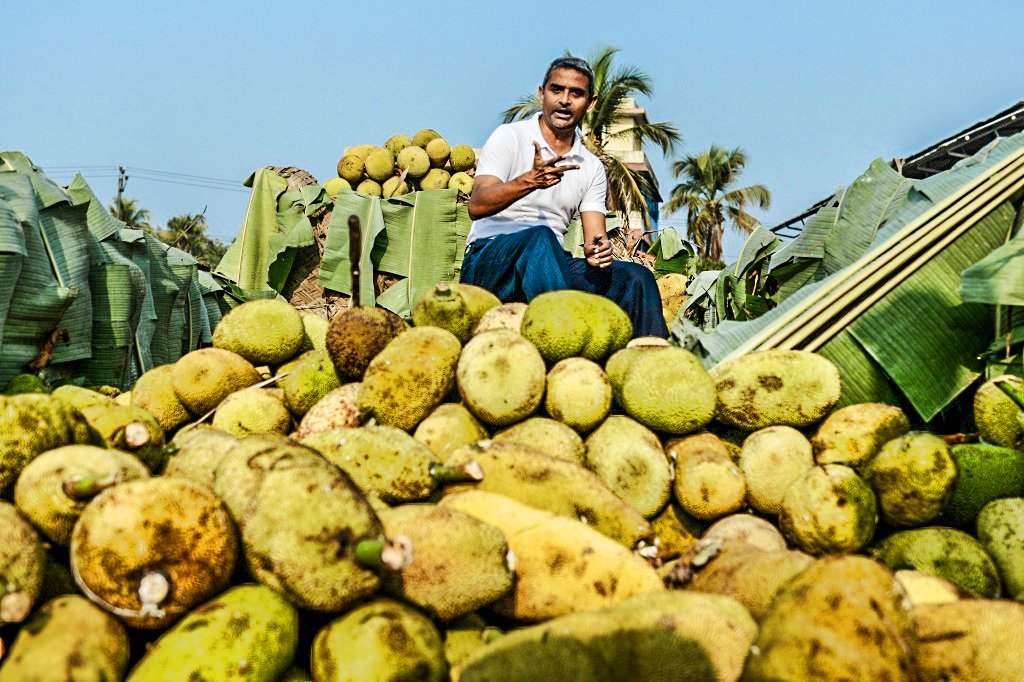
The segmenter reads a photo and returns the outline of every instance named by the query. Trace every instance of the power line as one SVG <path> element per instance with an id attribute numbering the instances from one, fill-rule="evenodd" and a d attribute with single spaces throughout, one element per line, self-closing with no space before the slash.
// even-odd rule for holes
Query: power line
<path id="1" fill-rule="evenodd" d="M 211 182 L 229 184 L 236 187 L 242 184 L 238 181 L 211 177 L 150 169 L 128 166 L 126 169 L 133 172 L 141 172 L 199 181 L 207 181 Z"/>
<path id="2" fill-rule="evenodd" d="M 141 175 L 135 171 L 130 177 L 142 180 L 178 185 L 194 187 L 206 189 L 246 193 L 250 190 L 246 188 L 238 187 L 232 187 L 204 184 L 186 182 L 164 178 Z"/>

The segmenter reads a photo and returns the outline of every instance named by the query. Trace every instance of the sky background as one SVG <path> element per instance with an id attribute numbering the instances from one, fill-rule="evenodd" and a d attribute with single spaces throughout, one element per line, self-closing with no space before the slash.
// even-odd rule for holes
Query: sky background
<path id="1" fill-rule="evenodd" d="M 224 2 L 132 3 L 99 1 L 7 2 L 0 7 L 0 25 L 4 25 L 4 101 L 0 111 L 0 149 L 20 150 L 64 185 L 78 168 L 105 202 L 116 194 L 116 165 L 148 170 L 130 171 L 125 193 L 151 211 L 154 224 L 162 226 L 172 215 L 205 211 L 213 236 L 230 242 L 243 220 L 248 196 L 240 182 L 263 165 L 295 165 L 326 181 L 345 146 L 382 142 L 392 135 L 435 127 L 453 144 L 481 145 L 499 121 L 500 111 L 537 86 L 548 63 L 567 49 L 584 56 L 602 43 L 620 47 L 619 61 L 642 67 L 653 78 L 654 96 L 640 101 L 652 120 L 674 122 L 685 138 L 681 153 L 699 153 L 712 143 L 746 150 L 748 163 L 743 182 L 767 184 L 773 195 L 772 209 L 756 214 L 768 227 L 788 219 L 859 175 L 875 157 L 904 157 L 1024 99 L 1024 2 L 624 2 L 408 3 Z M 674 183 L 667 160 L 649 149 L 665 197 Z M 737 256 L 743 239 L 727 238 L 726 259 Z M 662 225 L 683 225 L 679 215 L 663 218 Z"/>

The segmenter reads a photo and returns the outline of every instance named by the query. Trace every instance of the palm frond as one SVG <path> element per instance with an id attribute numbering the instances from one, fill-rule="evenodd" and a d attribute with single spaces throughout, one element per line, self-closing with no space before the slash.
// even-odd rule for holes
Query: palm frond
<path id="1" fill-rule="evenodd" d="M 507 123 L 528 118 L 542 110 L 542 106 L 539 98 L 536 94 L 520 96 L 516 103 L 502 112 L 502 122 Z"/>
<path id="2" fill-rule="evenodd" d="M 741 188 L 731 190 L 722 196 L 722 202 L 726 204 L 734 206 L 741 209 L 749 206 L 756 205 L 762 209 L 770 208 L 771 202 L 771 193 L 764 184 L 757 184 Z"/>
<path id="3" fill-rule="evenodd" d="M 725 215 L 729 218 L 732 225 L 739 231 L 745 234 L 750 234 L 759 222 L 750 214 L 738 207 L 731 205 L 725 207 Z"/>
<path id="4" fill-rule="evenodd" d="M 674 153 L 678 146 L 683 144 L 683 138 L 673 123 L 669 122 L 649 122 L 620 130 L 606 135 L 604 139 L 609 140 L 627 139 L 643 144 L 648 142 L 658 145 L 665 154 Z"/>
<path id="5" fill-rule="evenodd" d="M 608 181 L 609 193 L 613 194 L 616 203 L 624 215 L 624 219 L 628 228 L 628 214 L 632 211 L 640 212 L 645 228 L 650 228 L 651 222 L 646 197 L 653 194 L 653 185 L 645 175 L 628 167 L 623 161 L 602 151 L 598 156 L 604 164 Z"/>

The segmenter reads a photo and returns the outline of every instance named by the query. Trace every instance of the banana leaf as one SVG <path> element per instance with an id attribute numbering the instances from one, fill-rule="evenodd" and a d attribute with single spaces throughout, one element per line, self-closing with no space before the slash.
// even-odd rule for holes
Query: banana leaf
<path id="1" fill-rule="evenodd" d="M 203 303 L 207 310 L 207 317 L 210 330 L 210 336 L 201 338 L 204 344 L 212 344 L 212 332 L 223 316 L 223 310 L 221 306 L 221 301 L 224 294 L 223 289 L 211 273 L 200 269 L 197 274 L 197 284 L 203 299 Z"/>
<path id="2" fill-rule="evenodd" d="M 351 295 L 351 267 L 349 255 L 349 237 L 348 218 L 353 215 L 359 218 L 361 227 L 360 280 L 360 305 L 373 306 L 375 299 L 373 249 L 378 237 L 385 229 L 381 198 L 368 196 L 354 191 L 342 189 L 335 197 L 333 210 L 326 237 L 318 284 L 323 288 Z"/>
<path id="3" fill-rule="evenodd" d="M 299 248 L 316 244 L 310 217 L 322 204 L 320 198 L 326 196 L 319 185 L 309 185 L 292 191 L 282 193 L 278 199 L 277 219 L 277 233 L 271 240 L 270 251 L 277 255 L 269 267 L 267 281 L 270 288 L 278 292 L 283 291 Z"/>
<path id="4" fill-rule="evenodd" d="M 960 293 L 964 301 L 1012 306 L 1024 306 L 1024 229 L 1021 229 L 1021 223 L 1024 219 L 1024 210 L 1018 209 L 1011 231 L 1012 238 L 984 258 L 965 270 L 962 275 Z"/>
<path id="5" fill-rule="evenodd" d="M 180 264 L 176 265 L 169 261 L 168 254 L 172 249 L 147 233 L 144 237 L 149 259 L 149 281 L 153 296 L 153 303 L 156 316 L 150 342 L 150 351 L 154 365 L 168 364 L 176 361 L 182 354 L 189 280 L 189 266 Z"/>
<path id="6" fill-rule="evenodd" d="M 677 274 L 688 275 L 692 274 L 696 258 L 694 247 L 687 241 L 673 228 L 663 228 L 648 252 L 655 257 L 654 271 L 656 278 L 667 274 Z"/>
<path id="7" fill-rule="evenodd" d="M 125 223 L 111 215 L 104 207 L 85 180 L 80 174 L 76 174 L 69 185 L 67 191 L 73 202 L 77 205 L 88 205 L 87 220 L 90 231 L 96 239 L 102 241 L 116 235 L 126 227 Z"/>
<path id="8" fill-rule="evenodd" d="M 123 228 L 118 232 L 117 239 L 106 242 L 132 261 L 140 270 L 146 283 L 139 313 L 139 318 L 135 331 L 134 351 L 132 355 L 132 376 L 140 375 L 155 366 L 151 351 L 152 338 L 156 328 L 157 316 L 150 263 L 150 250 L 144 234 L 141 230 Z"/>
<path id="9" fill-rule="evenodd" d="M 466 243 L 473 221 L 469 218 L 468 207 L 466 204 L 459 202 L 456 208 L 456 241 L 454 271 L 456 272 L 456 280 L 460 274 L 465 252 Z"/>
<path id="10" fill-rule="evenodd" d="M 178 291 L 175 298 L 169 330 L 172 334 L 179 329 L 179 357 L 197 348 L 203 325 L 202 317 L 207 314 L 194 280 L 197 272 L 197 263 L 189 254 L 174 247 L 166 247 L 166 257 L 168 266 L 180 282 Z"/>
<path id="11" fill-rule="evenodd" d="M 244 291 L 267 291 L 271 266 L 277 258 L 282 248 L 280 235 L 281 231 L 277 221 L 278 197 L 286 190 L 287 180 L 272 170 L 262 167 L 253 173 L 244 184 L 252 189 L 244 220 L 238 234 L 215 269 L 215 273 L 233 282 Z"/>
<path id="12" fill-rule="evenodd" d="M 7 318 L 17 281 L 21 272 L 23 261 L 27 254 L 23 229 L 13 209 L 6 201 L 0 198 L 0 356 L 3 352 L 4 326 Z"/>
<path id="13" fill-rule="evenodd" d="M 887 404 L 902 405 L 905 401 L 899 390 L 885 372 L 857 340 L 848 330 L 844 330 L 822 347 L 818 353 L 833 362 L 839 369 L 842 381 L 841 399 L 837 407 L 866 402 L 882 402 Z"/>
<path id="14" fill-rule="evenodd" d="M 575 258 L 583 258 L 585 255 L 583 245 L 583 231 L 581 217 L 578 215 L 572 219 L 567 227 L 567 231 L 564 237 L 564 248 Z M 607 212 L 605 218 L 605 232 L 610 235 L 621 227 L 617 213 L 613 212 Z"/>
<path id="15" fill-rule="evenodd" d="M 32 187 L 34 197 L 40 208 L 48 208 L 57 204 L 69 202 L 69 196 L 61 187 L 44 175 L 39 168 L 34 165 L 28 157 L 19 152 L 6 151 L 8 152 L 0 152 L 0 168 L 11 170 L 28 178 Z"/>

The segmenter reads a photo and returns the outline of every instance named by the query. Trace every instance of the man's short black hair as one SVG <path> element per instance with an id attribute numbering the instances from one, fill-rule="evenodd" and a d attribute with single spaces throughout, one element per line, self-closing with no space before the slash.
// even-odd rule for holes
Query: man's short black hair
<path id="1" fill-rule="evenodd" d="M 595 77 L 591 67 L 587 61 L 577 57 L 568 56 L 555 59 L 549 66 L 545 74 L 542 86 L 545 86 L 550 78 L 553 71 L 557 69 L 572 69 L 581 73 L 587 78 L 589 95 L 590 97 L 594 97 Z"/>

